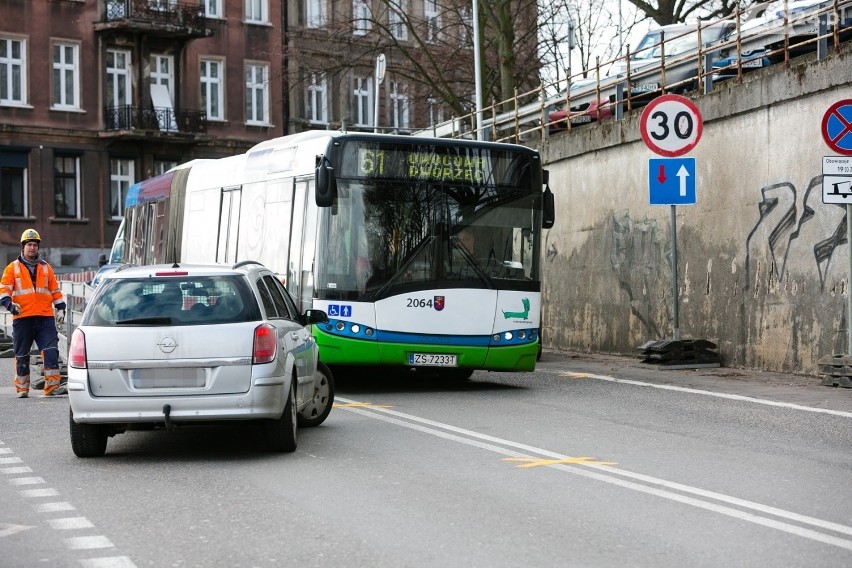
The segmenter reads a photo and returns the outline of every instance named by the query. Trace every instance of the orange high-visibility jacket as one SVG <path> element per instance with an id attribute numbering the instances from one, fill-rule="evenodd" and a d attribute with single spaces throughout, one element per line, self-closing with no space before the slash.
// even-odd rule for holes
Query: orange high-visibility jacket
<path id="1" fill-rule="evenodd" d="M 40 260 L 37 268 L 35 286 L 32 280 L 30 274 L 25 265 L 19 260 L 15 260 L 5 268 L 0 284 L 0 300 L 4 297 L 11 297 L 11 301 L 21 306 L 20 313 L 13 318 L 36 316 L 45 316 L 54 317 L 54 305 L 64 301 L 62 292 L 56 279 L 52 268 L 46 261 Z"/>

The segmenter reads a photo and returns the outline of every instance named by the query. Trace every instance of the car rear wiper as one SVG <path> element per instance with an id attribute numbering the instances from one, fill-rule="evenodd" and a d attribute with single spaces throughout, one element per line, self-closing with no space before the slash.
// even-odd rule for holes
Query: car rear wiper
<path id="1" fill-rule="evenodd" d="M 172 324 L 172 318 L 167 316 L 154 316 L 152 317 L 143 317 L 120 320 L 114 322 L 118 325 L 129 324 Z"/>

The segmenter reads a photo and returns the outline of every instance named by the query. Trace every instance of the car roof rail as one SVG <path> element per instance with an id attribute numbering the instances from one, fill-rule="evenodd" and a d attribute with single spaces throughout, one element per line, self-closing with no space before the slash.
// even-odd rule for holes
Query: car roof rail
<path id="1" fill-rule="evenodd" d="M 236 269 L 247 265 L 255 264 L 261 267 L 265 266 L 260 262 L 256 260 L 245 260 L 243 261 L 237 262 L 237 263 L 233 265 L 232 269 Z"/>

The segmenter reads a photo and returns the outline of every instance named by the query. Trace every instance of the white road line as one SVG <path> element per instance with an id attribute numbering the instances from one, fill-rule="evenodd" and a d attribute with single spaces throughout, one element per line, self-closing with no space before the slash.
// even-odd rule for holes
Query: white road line
<path id="1" fill-rule="evenodd" d="M 852 527 L 842 525 L 710 491 L 606 466 L 585 465 L 581 467 L 554 464 L 549 467 L 701 508 L 824 543 L 852 550 L 852 540 L 824 534 L 813 530 L 771 519 L 671 491 L 675 490 L 723 502 L 831 531 L 852 535 Z M 536 457 L 528 455 L 521 455 L 507 448 L 514 448 L 554 459 L 572 459 L 567 456 L 539 448 L 487 435 L 388 409 L 377 407 L 360 407 L 348 408 L 343 405 L 341 409 L 439 437 L 512 457 Z M 616 474 L 666 488 L 660 489 L 621 479 Z M 335 401 L 347 404 L 363 404 L 358 401 L 337 396 Z M 584 468 L 591 468 L 598 471 L 590 471 Z"/>
<path id="2" fill-rule="evenodd" d="M 136 565 L 131 561 L 129 557 L 123 556 L 117 557 L 110 557 L 87 559 L 81 559 L 80 564 L 85 568 L 136 568 Z"/>
<path id="3" fill-rule="evenodd" d="M 99 536 L 87 536 L 75 537 L 64 539 L 64 541 L 67 547 L 72 550 L 84 550 L 108 548 L 114 547 L 113 543 L 106 537 L 98 535 Z"/>
<path id="4" fill-rule="evenodd" d="M 93 528 L 95 527 L 86 517 L 71 517 L 69 518 L 48 519 L 48 522 L 53 529 L 58 530 L 71 530 Z"/>
<path id="5" fill-rule="evenodd" d="M 664 385 L 602 375 L 564 370 L 549 370 L 542 370 L 547 373 L 563 376 L 575 375 L 591 379 L 626 384 L 643 387 L 647 387 L 710 396 L 732 400 L 742 401 L 772 406 L 833 415 L 852 418 L 852 413 L 848 412 L 807 406 L 733 394 L 709 391 L 687 387 L 681 387 L 673 385 Z"/>
<path id="6" fill-rule="evenodd" d="M 11 448 L 1 447 L 0 448 L 0 454 L 9 454 L 14 453 Z"/>
<path id="7" fill-rule="evenodd" d="M 51 497 L 58 496 L 59 492 L 55 489 L 51 488 L 46 488 L 44 489 L 39 489 L 23 490 L 19 492 L 23 497 L 30 498 Z"/>
<path id="8" fill-rule="evenodd" d="M 32 468 L 25 466 L 21 466 L 17 467 L 0 468 L 0 473 L 8 475 L 26 473 L 32 473 Z"/>
<path id="9" fill-rule="evenodd" d="M 12 485 L 18 486 L 42 484 L 46 483 L 44 479 L 40 477 L 25 477 L 21 478 L 12 478 L 7 481 Z"/>
<path id="10" fill-rule="evenodd" d="M 38 504 L 35 508 L 36 512 L 44 513 L 55 512 L 68 511 L 75 510 L 74 506 L 67 502 L 54 502 L 52 503 L 44 503 Z"/>
<path id="11" fill-rule="evenodd" d="M 19 463 L 22 463 L 22 459 L 19 457 L 8 457 L 6 458 L 0 458 L 0 465 Z"/>

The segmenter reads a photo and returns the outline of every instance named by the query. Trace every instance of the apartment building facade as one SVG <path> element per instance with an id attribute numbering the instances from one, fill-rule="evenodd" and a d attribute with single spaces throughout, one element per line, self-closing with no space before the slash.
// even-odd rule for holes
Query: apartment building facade
<path id="1" fill-rule="evenodd" d="M 127 189 L 134 183 L 163 172 L 177 164 L 196 158 L 215 158 L 243 152 L 256 143 L 284 132 L 281 104 L 281 3 L 275 0 L 211 0 L 178 2 L 174 0 L 0 0 L 0 260 L 12 260 L 20 251 L 19 237 L 25 228 L 35 227 L 43 238 L 43 254 L 59 269 L 96 266 L 99 254 L 108 251 L 121 220 Z"/>

